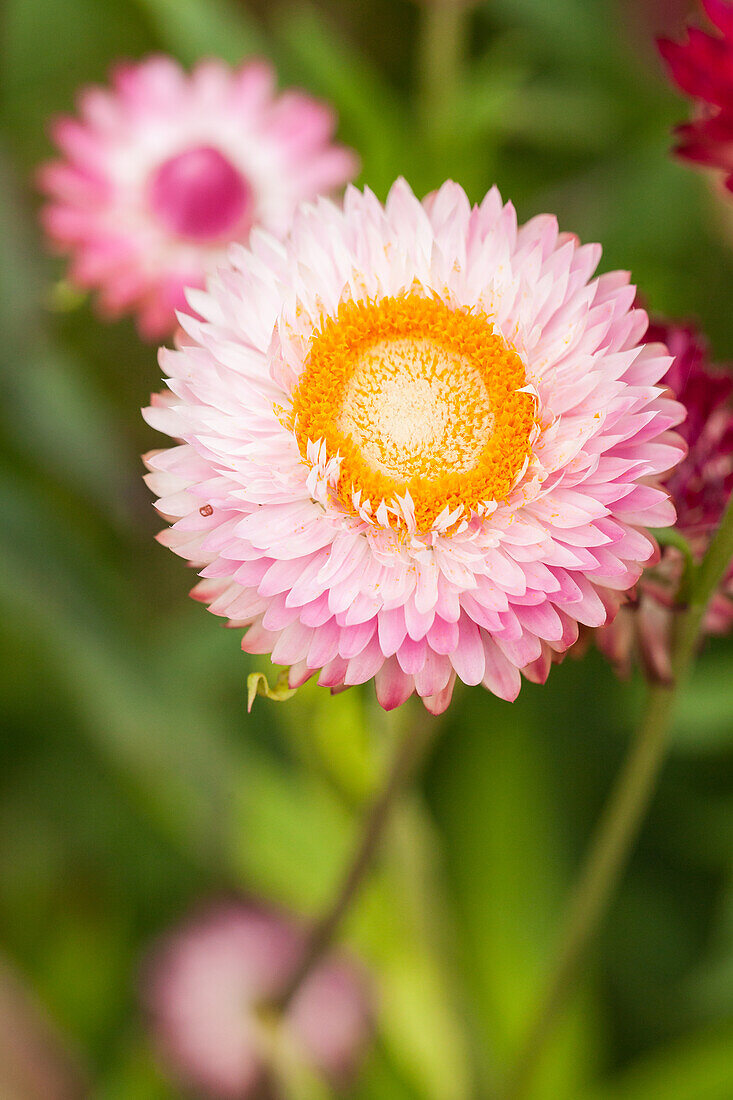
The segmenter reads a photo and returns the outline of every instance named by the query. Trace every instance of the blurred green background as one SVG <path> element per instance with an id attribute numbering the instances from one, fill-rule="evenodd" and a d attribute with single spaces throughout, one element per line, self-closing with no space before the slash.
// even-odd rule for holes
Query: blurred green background
<path id="1" fill-rule="evenodd" d="M 469 19 L 463 72 L 441 97 L 421 70 L 420 6 L 404 0 L 338 0 L 312 7 L 285 0 L 247 5 L 231 0 L 4 0 L 0 167 L 0 596 L 2 603 L 0 775 L 0 966 L 51 1019 L 100 1100 L 162 1100 L 176 1095 L 150 1053 L 138 1005 L 138 966 L 151 940 L 203 898 L 238 889 L 313 914 L 326 897 L 383 758 L 383 736 L 366 732 L 375 710 L 370 692 L 354 689 L 336 698 L 309 686 L 287 705 L 258 700 L 250 717 L 245 712 L 245 676 L 256 664 L 240 652 L 237 637 L 186 597 L 193 577 L 152 539 L 160 525 L 141 480 L 140 452 L 161 444 L 138 414 L 160 377 L 154 350 L 140 345 L 129 322 L 104 326 L 86 305 L 69 312 L 54 310 L 51 289 L 62 267 L 44 255 L 31 174 L 51 150 L 44 130 L 50 115 L 72 109 L 77 86 L 104 79 L 111 61 L 164 49 L 188 64 L 203 55 L 272 57 L 282 77 L 332 101 L 340 114 L 340 138 L 360 150 L 364 182 L 382 196 L 399 173 L 421 194 L 451 175 L 477 200 L 495 181 L 525 219 L 542 210 L 557 212 L 562 227 L 604 244 L 603 268 L 628 267 L 653 311 L 700 320 L 719 362 L 733 358 L 732 229 L 705 176 L 671 160 L 669 130 L 689 109 L 669 88 L 653 50 L 654 30 L 678 32 L 685 5 L 614 0 L 494 0 L 476 5 Z M 465 1100 L 483 1097 L 517 1043 L 535 998 L 565 893 L 624 751 L 644 691 L 641 683 L 619 684 L 596 653 L 555 669 L 546 688 L 527 684 L 513 706 L 474 688 L 458 694 L 419 790 L 404 798 L 375 873 L 345 929 L 344 939 L 373 967 L 380 1003 L 377 1038 L 352 1096 L 372 1100 Z M 644 832 L 576 995 L 537 1075 L 535 1100 L 729 1100 L 733 1095 L 733 649 L 729 640 L 709 641 L 679 708 L 670 755 Z M 28 1100 L 1 1077 L 14 1004 L 0 994 L 0 1097 Z"/>

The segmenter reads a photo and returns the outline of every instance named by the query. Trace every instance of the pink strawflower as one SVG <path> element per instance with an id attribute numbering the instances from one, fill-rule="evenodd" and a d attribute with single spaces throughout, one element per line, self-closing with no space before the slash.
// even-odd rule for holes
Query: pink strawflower
<path id="1" fill-rule="evenodd" d="M 652 324 L 646 339 L 665 342 L 675 358 L 663 380 L 687 410 L 687 418 L 680 430 L 689 447 L 687 455 L 665 481 L 677 509 L 677 528 L 689 543 L 694 557 L 701 559 L 718 524 L 733 488 L 733 375 L 710 366 L 706 341 L 690 325 Z M 629 674 L 634 653 L 638 653 L 651 679 L 667 682 L 672 676 L 670 653 L 674 611 L 685 560 L 680 550 L 672 546 L 665 547 L 660 562 L 642 575 L 631 603 L 620 610 L 614 621 L 596 632 L 597 644 L 622 675 Z M 733 626 L 733 561 L 724 581 L 710 603 L 704 625 L 708 634 L 726 634 Z"/>
<path id="2" fill-rule="evenodd" d="M 659 40 L 658 45 L 676 85 L 695 100 L 696 116 L 692 122 L 678 126 L 676 132 L 680 140 L 676 150 L 679 156 L 696 163 L 724 170 L 726 187 L 733 191 L 733 5 L 727 0 L 702 0 L 703 8 L 719 33 L 710 34 L 694 26 L 688 27 L 686 40 L 678 43 L 665 38 Z"/>
<path id="3" fill-rule="evenodd" d="M 255 232 L 248 250 L 234 246 L 227 266 L 189 301 L 206 321 L 182 318 L 190 346 L 160 353 L 171 393 L 145 412 L 149 423 L 183 443 L 146 458 L 160 511 L 173 525 L 159 539 L 202 570 L 193 594 L 234 626 L 248 627 L 242 648 L 289 666 L 292 686 L 320 671 L 319 682 L 334 689 L 375 679 L 378 699 L 389 710 L 416 692 L 436 714 L 448 706 L 456 677 L 511 701 L 520 690 L 520 673 L 543 683 L 553 660 L 576 641 L 579 623 L 599 627 L 658 550 L 643 528 L 673 524 L 674 508 L 654 480 L 679 460 L 684 445 L 670 430 L 685 412 L 655 385 L 670 364 L 664 346 L 640 343 L 648 323 L 623 272 L 592 278 L 601 250 L 560 232 L 553 216 L 540 215 L 521 228 L 495 188 L 473 210 L 460 186 L 449 182 L 422 203 L 398 180 L 383 207 L 371 192 L 347 189 L 343 210 L 326 200 L 301 208 L 285 244 Z"/>
<path id="4" fill-rule="evenodd" d="M 52 243 L 71 256 L 69 279 L 82 288 L 97 289 L 99 309 L 106 318 L 135 312 L 141 334 L 147 338 L 167 337 L 175 329 L 175 310 L 185 308 L 184 287 L 202 287 L 206 271 L 223 258 L 226 244 L 233 240 L 245 242 L 256 224 L 281 237 L 287 231 L 297 203 L 340 187 L 356 173 L 356 158 L 351 151 L 333 144 L 334 115 L 330 108 L 293 89 L 276 96 L 274 70 L 262 61 L 247 62 L 234 71 L 218 60 L 199 63 L 189 77 L 170 57 L 154 56 L 139 63 L 118 65 L 112 72 L 110 90 L 92 86 L 79 95 L 79 119 L 61 118 L 51 132 L 64 157 L 43 167 L 39 183 L 51 200 L 43 212 L 43 221 Z"/>
<path id="5" fill-rule="evenodd" d="M 304 930 L 295 922 L 276 911 L 249 903 L 232 902 L 209 909 L 162 938 L 152 952 L 144 975 L 143 998 L 153 1040 L 163 1062 L 183 1087 L 203 1091 L 207 1096 L 242 1100 L 261 1087 L 265 1066 L 265 1055 L 255 1012 L 279 994 L 296 965 L 305 942 Z M 291 1053 L 339 1088 L 347 1084 L 357 1069 L 371 1029 L 371 1006 L 362 974 L 349 962 L 334 955 L 317 966 L 304 981 L 288 1007 L 281 1025 Z"/>

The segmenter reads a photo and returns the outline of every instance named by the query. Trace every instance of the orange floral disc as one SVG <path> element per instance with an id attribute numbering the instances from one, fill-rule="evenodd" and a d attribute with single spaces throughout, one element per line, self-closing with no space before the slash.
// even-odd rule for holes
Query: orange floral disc
<path id="1" fill-rule="evenodd" d="M 484 502 L 501 501 L 513 487 L 528 458 L 536 405 L 526 386 L 525 368 L 518 354 L 509 348 L 483 312 L 453 309 L 438 299 L 409 294 L 366 302 L 346 301 L 313 337 L 306 364 L 293 397 L 291 424 L 305 459 L 308 441 L 325 441 L 328 457 L 342 456 L 337 492 L 345 508 L 354 512 L 353 495 L 358 492 L 375 510 L 382 501 L 389 503 L 408 491 L 413 502 L 417 530 L 428 531 L 446 506 L 451 512 L 461 505 L 468 514 Z"/>

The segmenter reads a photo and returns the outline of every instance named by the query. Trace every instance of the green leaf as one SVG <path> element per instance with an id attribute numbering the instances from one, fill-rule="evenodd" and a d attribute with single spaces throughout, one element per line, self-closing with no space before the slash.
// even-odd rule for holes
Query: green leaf
<path id="1" fill-rule="evenodd" d="M 274 32 L 281 47 L 287 54 L 296 79 L 303 81 L 311 91 L 332 101 L 339 115 L 341 136 L 356 148 L 362 160 L 363 174 L 370 186 L 383 195 L 399 173 L 411 175 L 412 156 L 409 129 L 395 92 L 377 69 L 372 67 L 362 53 L 330 27 L 322 13 L 305 3 L 285 10 L 279 15 Z"/>
<path id="2" fill-rule="evenodd" d="M 64 313 L 73 311 L 81 307 L 87 299 L 89 293 L 80 289 L 63 277 L 55 282 L 50 289 L 47 301 L 48 307 L 52 312 Z"/>
<path id="3" fill-rule="evenodd" d="M 582 1100 L 679 1100 L 729 1100 L 733 1094 L 733 1027 L 729 1027 L 679 1039 L 664 1049 L 642 1059 L 618 1077 L 582 1095 Z"/>
<path id="4" fill-rule="evenodd" d="M 343 930 L 345 940 L 362 957 L 375 990 L 379 1014 L 380 1040 L 404 1085 L 429 1100 L 464 1100 L 470 1093 L 465 1044 L 451 990 L 452 981 L 441 955 L 441 948 L 434 926 L 441 908 L 440 890 L 435 872 L 435 837 L 426 828 L 421 810 L 406 803 L 398 808 L 379 858 L 356 901 Z M 334 788 L 307 771 L 286 772 L 274 767 L 258 770 L 257 781 L 242 788 L 236 807 L 232 840 L 239 875 L 254 890 L 305 913 L 319 914 L 328 902 L 350 855 L 364 807 L 349 812 Z"/>
<path id="5" fill-rule="evenodd" d="M 271 687 L 265 674 L 261 672 L 252 672 L 247 679 L 247 708 L 250 713 L 255 699 L 259 695 L 276 702 L 282 702 L 292 697 L 298 689 L 290 688 L 288 684 L 288 670 L 284 669 L 278 675 L 273 687 Z"/>
<path id="6" fill-rule="evenodd" d="M 375 736 L 373 725 L 373 697 L 368 686 L 364 689 L 354 688 L 334 695 L 326 688 L 318 685 L 314 677 L 299 689 L 298 707 L 278 709 L 279 724 L 298 758 L 304 766 L 314 769 L 333 783 L 348 805 L 363 804 L 372 790 L 378 771 L 378 755 L 384 747 Z"/>
<path id="7" fill-rule="evenodd" d="M 6 440 L 29 465 L 43 464 L 52 479 L 65 478 L 80 496 L 94 500 L 101 511 L 130 526 L 130 509 L 120 502 L 130 500 L 129 474 L 132 467 L 125 450 L 124 428 L 80 362 L 48 338 L 41 302 L 47 292 L 44 275 L 27 222 L 27 212 L 19 187 L 4 158 L 0 157 L 0 325 L 4 334 L 3 363 L 5 391 L 0 420 Z"/>
<path id="8" fill-rule="evenodd" d="M 236 4 L 229 0 L 133 0 L 151 21 L 165 46 L 187 65 L 207 56 L 220 58 L 233 64 L 250 55 L 269 52 L 263 32 L 247 13 L 243 4 Z"/>
<path id="9" fill-rule="evenodd" d="M 424 1100 L 424 1093 L 406 1079 L 378 1033 L 368 1050 L 366 1059 L 350 1095 L 350 1100 Z"/>
<path id="10" fill-rule="evenodd" d="M 265 1061 L 271 1068 L 272 1076 L 285 1097 L 296 1097 L 300 1100 L 331 1100 L 333 1094 L 323 1077 L 303 1059 L 302 1053 L 282 1022 L 281 1015 L 264 1009 L 251 1022 L 256 1045 Z"/>
<path id="11" fill-rule="evenodd" d="M 0 590 L 4 603 L 23 617 L 27 629 L 41 637 L 49 648 L 46 657 L 61 673 L 68 690 L 77 701 L 80 723 L 122 783 L 131 783 L 153 818 L 186 850 L 221 866 L 222 808 L 231 806 L 236 778 L 244 762 L 228 743 L 193 683 L 185 694 L 177 684 L 172 690 L 158 671 L 158 653 L 145 652 L 122 617 L 118 603 L 129 604 L 140 596 L 119 578 L 111 594 L 106 587 L 108 565 L 101 565 L 86 542 L 85 532 L 71 521 L 68 529 L 27 481 L 10 486 L 0 477 L 0 509 L 7 517 L 0 534 Z M 37 539 L 38 515 L 44 515 L 44 539 Z"/>
<path id="12" fill-rule="evenodd" d="M 117 58 L 140 56 L 154 47 L 144 21 L 130 4 L 118 2 L 102 3 L 98 0 L 5 0 L 3 7 L 2 121 L 4 134 L 9 135 L 25 170 L 29 171 L 50 152 L 46 131 L 50 117 L 73 108 L 74 98 L 81 85 L 105 79 L 110 64 Z"/>
<path id="13" fill-rule="evenodd" d="M 579 58 L 586 58 L 591 52 L 596 59 L 603 54 L 608 36 L 599 43 L 599 28 L 602 24 L 602 17 L 606 15 L 609 31 L 613 26 L 610 13 L 596 10 L 580 0 L 553 0 L 552 4 L 544 0 L 493 0 L 492 5 L 480 6 L 479 16 L 485 13 L 489 18 L 505 20 L 521 31 L 523 40 L 561 62 L 577 62 Z"/>
<path id="14" fill-rule="evenodd" d="M 408 794 L 396 811 L 384 850 L 382 873 L 373 879 L 361 906 L 350 922 L 353 938 L 372 967 L 378 991 L 381 1042 L 402 1079 L 421 1096 L 433 1100 L 464 1100 L 475 1093 L 467 1036 L 465 1032 L 453 961 L 456 931 L 447 905 L 439 858 L 439 839 L 430 823 L 420 798 Z"/>
<path id="15" fill-rule="evenodd" d="M 712 753 L 730 747 L 733 742 L 733 722 L 731 718 L 731 680 L 730 657 L 721 646 L 719 653 L 707 654 L 694 665 L 690 678 L 679 693 L 671 735 L 671 742 L 674 749 L 688 753 Z M 717 641 L 709 640 L 708 645 L 718 647 Z"/>
<path id="16" fill-rule="evenodd" d="M 506 99 L 499 121 L 502 134 L 531 144 L 535 149 L 562 150 L 564 155 L 575 151 L 605 152 L 609 142 L 615 139 L 618 123 L 614 115 L 612 98 L 592 89 L 570 87 L 557 83 L 531 81 L 522 89 L 521 94 Z"/>
<path id="17" fill-rule="evenodd" d="M 460 923 L 458 963 L 470 995 L 477 1034 L 476 1049 L 482 1051 L 486 1093 L 513 1056 L 525 1034 L 554 945 L 554 932 L 566 895 L 568 876 L 559 828 L 559 805 L 546 743 L 527 694 L 511 707 L 491 697 L 473 692 L 464 698 L 463 708 L 441 745 L 434 767 L 436 817 L 445 839 L 449 879 Z M 573 1095 L 586 1074 L 595 1047 L 594 1013 L 582 991 L 549 1043 L 536 1079 L 533 1100 L 555 1100 Z"/>
<path id="18" fill-rule="evenodd" d="M 684 560 L 684 567 L 677 594 L 677 603 L 684 603 L 689 595 L 691 586 L 694 582 L 695 573 L 697 566 L 689 542 L 677 528 L 671 527 L 649 529 L 649 533 L 654 537 L 661 547 L 672 547 L 680 551 Z"/>
<path id="19" fill-rule="evenodd" d="M 146 1035 L 126 1035 L 122 1058 L 101 1074 L 101 1080 L 95 1081 L 94 1100 L 129 1100 L 133 1097 L 143 1100 L 180 1100 L 180 1088 L 170 1081 L 165 1080 L 154 1058 L 150 1043 Z"/>

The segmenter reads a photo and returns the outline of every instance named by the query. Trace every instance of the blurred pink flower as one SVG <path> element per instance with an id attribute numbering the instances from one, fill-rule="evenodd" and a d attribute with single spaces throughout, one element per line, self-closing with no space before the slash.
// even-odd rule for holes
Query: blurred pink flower
<path id="1" fill-rule="evenodd" d="M 658 40 L 659 49 L 668 66 L 675 84 L 695 100 L 696 116 L 690 123 L 680 125 L 676 131 L 680 141 L 676 151 L 682 157 L 693 162 L 724 170 L 726 187 L 733 191 L 733 4 L 726 0 L 702 0 L 703 8 L 719 33 L 710 34 L 694 26 L 688 26 L 686 41 L 675 42 L 665 38 Z"/>
<path id="2" fill-rule="evenodd" d="M 139 331 L 147 338 L 166 337 L 175 329 L 175 310 L 185 308 L 184 287 L 203 285 L 205 272 L 224 255 L 228 241 L 246 241 L 255 225 L 281 236 L 287 231 L 297 202 L 340 187 L 355 175 L 357 162 L 353 152 L 333 144 L 334 115 L 330 108 L 293 89 L 276 96 L 274 70 L 265 62 L 251 61 L 232 71 L 220 61 L 200 62 L 189 77 L 171 58 L 155 56 L 139 63 L 118 65 L 113 71 L 111 88 L 88 87 L 79 97 L 80 119 L 61 118 L 51 132 L 64 157 L 41 168 L 39 185 L 52 199 L 41 215 L 51 243 L 71 256 L 69 279 L 80 287 L 99 290 L 99 309 L 108 318 L 131 312 L 137 314 Z"/>
<path id="3" fill-rule="evenodd" d="M 690 450 L 665 482 L 677 509 L 677 527 L 699 560 L 720 520 L 733 486 L 733 375 L 709 366 L 707 344 L 691 325 L 652 324 L 646 339 L 664 341 L 675 358 L 663 380 L 687 409 L 687 418 L 679 430 Z M 629 673 L 634 652 L 638 652 L 651 679 L 667 681 L 671 678 L 670 650 L 673 610 L 684 566 L 683 552 L 670 545 L 664 549 L 660 562 L 642 575 L 632 603 L 622 608 L 613 622 L 595 633 L 599 647 L 623 675 Z M 733 625 L 733 561 L 724 581 L 709 607 L 704 625 L 708 633 L 726 633 Z"/>
<path id="4" fill-rule="evenodd" d="M 165 1065 L 183 1086 L 202 1090 L 207 1096 L 240 1100 L 252 1094 L 261 1084 L 264 1066 L 253 1009 L 278 995 L 296 965 L 305 942 L 305 930 L 282 913 L 250 903 L 233 901 L 215 906 L 164 936 L 152 951 L 144 976 L 143 997 L 154 1043 Z M 295 1054 L 339 1088 L 351 1079 L 364 1052 L 371 1025 L 371 1006 L 363 977 L 352 963 L 331 955 L 310 973 L 288 1007 L 282 1025 Z"/>
<path id="5" fill-rule="evenodd" d="M 416 692 L 434 714 L 448 707 L 456 676 L 511 701 L 520 690 L 520 674 L 544 683 L 552 661 L 576 641 L 579 623 L 599 627 L 609 612 L 597 590 L 615 589 L 612 605 L 656 555 L 658 546 L 642 529 L 674 523 L 674 508 L 653 480 L 679 460 L 684 446 L 671 430 L 685 411 L 655 386 L 670 364 L 664 346 L 639 343 L 648 324 L 623 271 L 592 278 L 601 249 L 559 232 L 554 216 L 540 216 L 518 229 L 514 210 L 494 189 L 473 209 L 461 187 L 449 182 L 422 203 L 398 180 L 383 207 L 371 192 L 347 189 L 343 210 L 324 199 L 300 209 L 284 245 L 259 234 L 189 300 L 205 321 L 182 318 L 191 345 L 160 353 L 171 393 L 145 412 L 149 423 L 183 443 L 146 457 L 159 510 L 173 524 L 159 539 L 202 570 L 193 594 L 234 626 L 247 626 L 242 648 L 290 666 L 291 687 L 320 671 L 320 682 L 334 689 L 375 679 L 378 699 L 389 710 Z"/>

